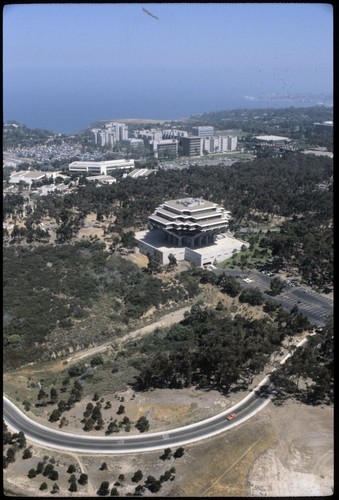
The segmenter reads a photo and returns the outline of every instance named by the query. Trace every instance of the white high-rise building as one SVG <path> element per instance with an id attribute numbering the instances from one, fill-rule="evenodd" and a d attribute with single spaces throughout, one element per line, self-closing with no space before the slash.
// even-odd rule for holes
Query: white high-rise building
<path id="1" fill-rule="evenodd" d="M 203 151 L 207 151 L 209 153 L 224 152 L 235 151 L 237 148 L 237 136 L 214 136 L 210 137 L 202 138 L 203 146 Z"/>
<path id="2" fill-rule="evenodd" d="M 207 151 L 207 153 L 214 153 L 219 151 L 219 137 L 205 137 L 201 139 L 202 141 L 202 146 L 203 152 Z"/>
<path id="3" fill-rule="evenodd" d="M 93 128 L 95 129 L 91 129 L 91 133 L 92 132 L 94 136 L 94 140 L 95 144 L 99 144 L 99 139 L 100 141 L 99 137 L 101 133 L 101 129 L 97 128 Z"/>
<path id="4" fill-rule="evenodd" d="M 234 151 L 236 150 L 238 145 L 237 144 L 237 136 L 227 136 L 227 150 L 230 151 Z"/>
<path id="5" fill-rule="evenodd" d="M 128 137 L 128 127 L 126 124 L 117 122 L 111 122 L 107 124 L 106 125 L 107 130 L 115 136 L 115 141 L 122 141 L 127 139 Z"/>
<path id="6" fill-rule="evenodd" d="M 237 137 L 235 136 L 219 136 L 219 151 L 222 152 L 226 152 L 235 151 L 237 148 Z"/>
<path id="7" fill-rule="evenodd" d="M 105 128 L 101 129 L 96 128 L 91 130 L 94 136 L 95 145 L 96 144 L 103 146 L 107 145 L 113 147 L 115 142 L 119 141 L 128 140 L 128 126 L 125 124 L 117 122 L 110 122 L 105 124 Z"/>

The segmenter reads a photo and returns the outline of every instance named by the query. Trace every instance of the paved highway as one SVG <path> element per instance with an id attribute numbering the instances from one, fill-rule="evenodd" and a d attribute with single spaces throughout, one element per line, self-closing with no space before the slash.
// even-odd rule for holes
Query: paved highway
<path id="1" fill-rule="evenodd" d="M 189 444 L 214 436 L 242 423 L 267 405 L 274 396 L 274 387 L 267 375 L 256 388 L 250 392 L 243 400 L 227 410 L 217 415 L 204 420 L 200 422 L 176 429 L 162 432 L 112 438 L 113 437 L 100 437 L 74 434 L 58 431 L 44 426 L 30 419 L 4 396 L 3 401 L 3 418 L 10 428 L 15 432 L 23 431 L 27 439 L 49 448 L 95 454 L 115 454 L 144 452 Z M 292 355 L 288 353 L 279 363 L 283 363 Z M 264 394 L 259 395 L 258 390 L 265 385 Z M 297 347 L 307 342 L 307 337 L 300 341 Z M 235 413 L 235 418 L 229 421 L 226 417 Z"/>
<path id="2" fill-rule="evenodd" d="M 3 397 L 3 417 L 9 427 L 17 432 L 21 430 L 25 433 L 26 438 L 41 445 L 46 447 L 79 452 L 102 454 L 112 454 L 144 452 L 189 444 L 216 435 L 242 423 L 269 403 L 273 395 L 269 394 L 265 397 L 259 397 L 255 391 L 251 391 L 246 398 L 226 411 L 203 421 L 173 430 L 158 433 L 119 437 L 99 437 L 66 433 L 45 427 L 31 420 L 12 403 L 7 398 Z M 229 422 L 226 417 L 232 413 L 236 413 L 236 417 Z M 260 385 L 270 384 L 266 376 Z"/>

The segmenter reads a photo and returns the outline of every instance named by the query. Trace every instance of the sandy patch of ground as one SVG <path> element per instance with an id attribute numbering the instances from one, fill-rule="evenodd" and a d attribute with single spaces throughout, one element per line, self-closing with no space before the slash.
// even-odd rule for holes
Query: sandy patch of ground
<path id="1" fill-rule="evenodd" d="M 78 239 L 86 238 L 95 237 L 102 239 L 103 239 L 104 235 L 104 229 L 101 227 L 89 227 L 87 228 L 81 228 L 78 233 Z"/>
<path id="2" fill-rule="evenodd" d="M 304 473 L 291 470 L 285 467 L 280 460 L 276 450 L 271 450 L 258 460 L 254 467 L 250 490 L 251 496 L 330 496 L 333 492 L 332 488 L 328 483 L 328 478 L 322 475 L 316 474 Z M 266 480 L 267 475 L 273 478 L 270 484 Z"/>
<path id="3" fill-rule="evenodd" d="M 249 475 L 250 491 L 251 496 L 325 496 L 333 494 L 334 469 L 333 444 L 333 408 L 325 407 L 310 407 L 288 401 L 283 407 L 270 407 L 268 411 L 275 417 L 271 422 L 277 436 L 277 444 L 256 459 Z"/>
<path id="4" fill-rule="evenodd" d="M 105 225 L 101 223 L 96 220 L 96 214 L 90 212 L 85 218 L 83 227 L 80 228 L 77 234 L 77 239 L 81 240 L 83 238 L 97 237 L 103 240 L 104 236 L 104 229 Z"/>
<path id="5" fill-rule="evenodd" d="M 148 264 L 148 260 L 147 256 L 144 255 L 139 252 L 135 252 L 137 253 L 130 254 L 124 257 L 123 258 L 135 264 L 139 267 L 142 268 L 146 268 Z"/>

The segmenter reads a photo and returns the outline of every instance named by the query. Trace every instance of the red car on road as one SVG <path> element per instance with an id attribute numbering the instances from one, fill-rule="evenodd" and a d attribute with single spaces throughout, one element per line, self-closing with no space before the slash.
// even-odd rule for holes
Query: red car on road
<path id="1" fill-rule="evenodd" d="M 233 413 L 231 414 L 226 417 L 229 421 L 234 419 L 237 415 L 236 413 Z"/>

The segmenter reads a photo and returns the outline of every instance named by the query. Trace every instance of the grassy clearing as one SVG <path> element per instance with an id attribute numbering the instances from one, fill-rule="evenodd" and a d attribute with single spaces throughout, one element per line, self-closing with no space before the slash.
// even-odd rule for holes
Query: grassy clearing
<path id="1" fill-rule="evenodd" d="M 233 152 L 224 153 L 220 154 L 215 154 L 209 155 L 208 154 L 207 159 L 214 159 L 218 158 L 222 159 L 226 159 L 247 160 L 251 160 L 256 158 L 256 156 L 250 153 L 243 153 L 239 151 L 235 151 Z"/>
<path id="2" fill-rule="evenodd" d="M 218 264 L 218 267 L 224 269 L 238 269 L 236 268 L 245 269 L 250 269 L 257 268 L 264 265 L 271 260 L 271 251 L 265 248 L 261 248 L 257 242 L 252 248 L 248 248 L 240 252 L 235 253 L 231 258 L 225 260 Z"/>

